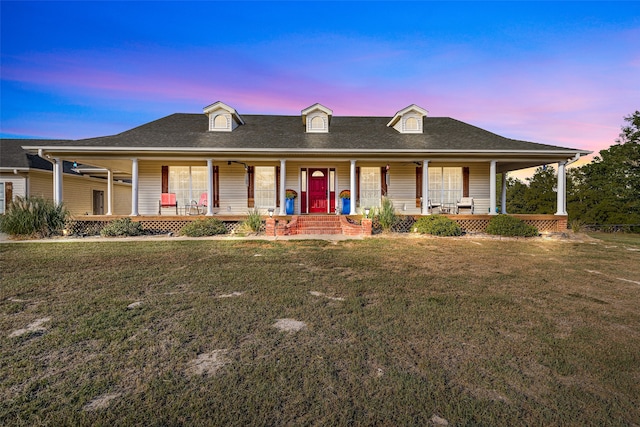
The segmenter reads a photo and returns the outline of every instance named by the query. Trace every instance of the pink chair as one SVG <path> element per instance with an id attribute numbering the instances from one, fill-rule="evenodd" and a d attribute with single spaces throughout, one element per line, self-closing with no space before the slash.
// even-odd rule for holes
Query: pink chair
<path id="1" fill-rule="evenodd" d="M 161 213 L 161 211 L 163 207 L 171 207 L 175 206 L 176 211 L 176 215 L 178 215 L 178 204 L 176 198 L 176 194 L 174 193 L 161 193 L 161 198 L 159 202 L 159 216 Z"/>
<path id="2" fill-rule="evenodd" d="M 198 209 L 199 211 L 201 207 L 202 209 L 202 213 L 205 213 L 207 209 L 208 205 L 208 194 L 206 193 L 201 193 L 199 202 L 198 203 Z"/>

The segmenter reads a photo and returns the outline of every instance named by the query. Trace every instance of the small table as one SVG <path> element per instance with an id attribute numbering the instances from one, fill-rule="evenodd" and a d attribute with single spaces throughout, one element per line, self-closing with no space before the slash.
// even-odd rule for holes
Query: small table
<path id="1" fill-rule="evenodd" d="M 452 212 L 453 208 L 453 204 L 448 203 L 444 203 L 440 208 L 440 213 L 449 214 Z"/>

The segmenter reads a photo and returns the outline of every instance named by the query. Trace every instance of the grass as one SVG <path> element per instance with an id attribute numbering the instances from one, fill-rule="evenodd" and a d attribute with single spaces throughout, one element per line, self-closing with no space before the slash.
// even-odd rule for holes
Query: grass
<path id="1" fill-rule="evenodd" d="M 598 241 L 577 242 L 410 238 L 384 238 L 339 242 L 309 241 L 173 241 L 74 243 L 24 243 L 0 245 L 0 425 L 429 425 L 434 415 L 446 419 L 450 425 L 631 425 L 640 423 L 640 268 L 638 246 Z M 193 361 L 206 354 L 219 356 L 220 367 L 203 374 L 193 374 Z M 282 332 L 272 325 L 281 318 L 297 319 L 308 326 L 297 332 Z M 10 337 L 15 331 L 45 317 L 42 329 Z"/>

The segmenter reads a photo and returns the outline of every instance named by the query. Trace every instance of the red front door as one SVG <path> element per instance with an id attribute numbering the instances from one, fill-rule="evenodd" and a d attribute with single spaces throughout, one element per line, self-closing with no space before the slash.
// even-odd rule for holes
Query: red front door
<path id="1" fill-rule="evenodd" d="M 309 213 L 328 213 L 328 195 L 327 191 L 328 187 L 328 169 L 309 169 L 308 187 L 309 189 Z"/>

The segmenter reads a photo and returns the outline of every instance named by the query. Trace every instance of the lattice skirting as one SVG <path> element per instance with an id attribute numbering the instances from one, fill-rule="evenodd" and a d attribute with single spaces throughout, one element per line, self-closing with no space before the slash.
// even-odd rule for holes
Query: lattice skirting
<path id="1" fill-rule="evenodd" d="M 140 222 L 145 231 L 155 234 L 178 233 L 186 224 L 195 219 L 182 219 L 174 217 L 165 219 L 157 218 L 150 219 L 138 218 L 132 220 Z M 542 233 L 563 231 L 566 226 L 566 217 L 555 217 L 551 215 L 514 215 L 530 225 L 534 226 Z M 101 219 L 74 219 L 69 221 L 67 228 L 71 234 L 80 235 L 99 235 L 101 230 L 111 221 Z M 457 222 L 466 233 L 480 233 L 485 232 L 491 218 L 487 215 L 446 215 L 451 219 Z M 391 231 L 398 233 L 405 233 L 412 232 L 414 224 L 420 216 L 399 216 Z M 223 220 L 228 234 L 240 232 L 244 221 L 232 219 Z M 372 233 L 377 234 L 383 231 L 377 219 L 374 219 L 372 225 Z M 265 222 L 263 221 L 260 232 L 265 232 Z"/>
<path id="2" fill-rule="evenodd" d="M 469 233 L 484 233 L 492 217 L 484 215 L 473 218 L 473 215 L 466 215 L 462 216 L 452 215 L 447 215 L 447 217 L 458 223 L 464 232 Z M 558 219 L 554 218 L 526 218 L 526 215 L 519 215 L 518 217 L 526 223 L 536 227 L 538 231 L 544 233 L 560 231 L 558 224 Z M 400 216 L 398 222 L 392 226 L 391 231 L 399 233 L 413 232 L 413 225 L 420 216 Z M 378 219 L 374 219 L 373 224 L 373 234 L 377 234 L 381 232 L 382 228 L 377 220 Z"/>
<path id="3" fill-rule="evenodd" d="M 175 220 L 139 220 L 143 230 L 151 234 L 166 234 L 171 233 L 178 234 L 183 227 L 191 221 L 189 220 Z M 111 221 L 91 220 L 72 220 L 68 222 L 67 228 L 71 234 L 80 235 L 99 235 L 101 230 Z M 242 221 L 223 221 L 227 230 L 227 234 L 232 234 L 238 232 L 242 225 Z M 264 221 L 260 230 L 264 232 Z"/>

